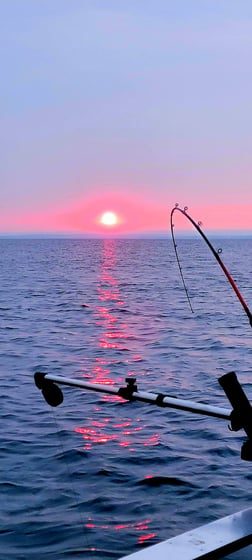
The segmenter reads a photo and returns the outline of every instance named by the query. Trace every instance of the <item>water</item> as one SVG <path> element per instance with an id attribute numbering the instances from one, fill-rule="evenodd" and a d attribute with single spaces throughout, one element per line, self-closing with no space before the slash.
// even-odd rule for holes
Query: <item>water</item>
<path id="1" fill-rule="evenodd" d="M 199 238 L 177 241 L 194 313 L 190 312 L 181 283 L 170 240 L 55 240 L 0 239 L 1 277 L 0 304 L 1 350 L 0 363 L 1 383 L 0 408 L 1 412 L 0 453 L 1 462 L 0 559 L 70 559 L 74 558 L 113 559 L 220 517 L 250 506 L 251 476 L 250 463 L 241 461 L 239 454 L 244 434 L 230 432 L 224 420 L 199 417 L 191 414 L 152 407 L 146 404 L 124 402 L 114 397 L 84 392 L 78 389 L 64 389 L 64 403 L 57 409 L 50 409 L 33 383 L 33 372 L 41 371 L 123 386 L 125 376 L 136 375 L 139 389 L 160 392 L 230 408 L 217 380 L 223 374 L 234 369 L 251 399 L 251 330 L 241 306 L 214 259 Z M 224 260 L 251 308 L 252 239 L 221 240 Z"/>

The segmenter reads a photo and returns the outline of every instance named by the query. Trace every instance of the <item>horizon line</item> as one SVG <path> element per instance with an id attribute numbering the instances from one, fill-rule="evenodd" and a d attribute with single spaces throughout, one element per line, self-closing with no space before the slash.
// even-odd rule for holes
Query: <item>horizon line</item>
<path id="1" fill-rule="evenodd" d="M 4 232 L 0 233 L 0 239 L 148 239 L 160 239 L 172 236 L 170 230 L 163 231 L 151 231 L 120 233 L 114 233 L 110 232 L 101 234 L 102 233 L 60 232 Z M 227 238 L 228 237 L 244 237 L 252 237 L 252 230 L 212 229 L 210 230 L 206 230 L 207 235 L 215 237 Z M 180 237 L 189 238 L 195 237 L 198 234 L 194 231 L 177 229 L 176 236 Z"/>

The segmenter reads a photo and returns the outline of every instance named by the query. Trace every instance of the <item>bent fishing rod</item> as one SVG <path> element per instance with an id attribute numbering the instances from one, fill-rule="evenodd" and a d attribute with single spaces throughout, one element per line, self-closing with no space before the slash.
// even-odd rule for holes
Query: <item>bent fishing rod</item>
<path id="1" fill-rule="evenodd" d="M 220 377 L 218 381 L 232 406 L 232 410 L 224 408 L 184 399 L 179 398 L 161 393 L 152 393 L 139 390 L 136 384 L 136 378 L 128 377 L 125 380 L 127 385 L 120 387 L 89 382 L 82 379 L 74 379 L 42 372 L 35 372 L 34 377 L 35 385 L 40 389 L 45 400 L 51 407 L 56 407 L 62 403 L 64 399 L 63 394 L 59 386 L 62 385 L 89 390 L 100 393 L 111 394 L 115 396 L 120 397 L 125 401 L 140 401 L 165 408 L 165 407 L 203 415 L 228 420 L 231 431 L 238 431 L 243 429 L 248 438 L 243 443 L 241 449 L 241 459 L 248 461 L 252 461 L 252 407 L 244 391 L 237 378 L 235 372 L 230 372 Z"/>
<path id="2" fill-rule="evenodd" d="M 201 222 L 196 223 L 196 222 L 187 212 L 188 208 L 184 206 L 184 209 L 180 208 L 177 203 L 172 210 L 170 216 L 170 222 L 172 239 L 176 257 L 182 281 L 191 311 L 193 311 L 187 287 L 185 281 L 180 261 L 175 238 L 174 231 L 174 227 L 173 218 L 176 211 L 180 212 L 184 216 L 185 216 L 198 232 L 205 242 L 214 256 L 221 268 L 239 300 L 249 320 L 250 325 L 252 328 L 252 314 L 249 309 L 237 286 L 228 270 L 224 264 L 220 256 L 221 250 L 216 251 L 204 232 L 202 230 L 200 226 L 202 225 Z"/>

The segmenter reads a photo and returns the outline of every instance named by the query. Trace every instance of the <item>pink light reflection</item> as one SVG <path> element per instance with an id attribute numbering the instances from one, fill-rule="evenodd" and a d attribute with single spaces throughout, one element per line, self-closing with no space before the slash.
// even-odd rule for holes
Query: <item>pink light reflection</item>
<path id="1" fill-rule="evenodd" d="M 138 537 L 138 542 L 140 545 L 144 544 L 148 541 L 156 537 L 156 532 L 145 532 L 150 530 L 150 526 L 151 520 L 147 519 L 139 522 L 131 523 L 120 523 L 111 527 L 112 526 L 106 525 L 99 525 L 94 523 L 92 519 L 89 519 L 89 521 L 86 525 L 86 527 L 91 528 L 96 528 L 99 530 L 106 530 L 123 531 L 131 529 L 135 530 L 138 533 L 142 533 Z"/>
<path id="2" fill-rule="evenodd" d="M 94 359 L 94 364 L 91 377 L 92 382 L 106 385 L 125 384 L 120 377 L 116 379 L 112 374 L 112 367 L 114 373 L 114 365 L 118 360 L 116 352 L 128 350 L 128 341 L 131 337 L 128 324 L 125 320 L 125 314 L 122 321 L 117 306 L 124 303 L 119 290 L 119 284 L 115 275 L 115 269 L 117 262 L 116 250 L 117 250 L 116 240 L 104 239 L 101 269 L 97 283 L 98 303 L 95 309 L 96 322 L 98 335 L 97 342 L 97 353 Z M 135 433 L 139 434 L 136 444 L 147 446 L 156 445 L 159 441 L 159 436 L 146 437 L 142 432 L 145 426 L 140 418 L 123 422 L 116 422 L 110 418 L 104 418 L 102 407 L 95 407 L 95 412 L 100 410 L 101 420 L 94 420 L 91 415 L 87 419 L 88 425 L 76 428 L 76 432 L 80 434 L 83 440 L 84 449 L 89 450 L 96 445 L 115 444 L 133 451 L 136 445 Z M 112 395 L 105 395 L 101 393 L 99 397 L 104 402 L 118 402 L 119 397 Z M 131 360 L 138 361 L 142 359 L 138 354 L 131 356 Z M 122 353 L 119 358 L 119 362 L 129 363 L 128 358 L 122 358 Z M 135 375 L 132 369 L 127 375 Z"/>

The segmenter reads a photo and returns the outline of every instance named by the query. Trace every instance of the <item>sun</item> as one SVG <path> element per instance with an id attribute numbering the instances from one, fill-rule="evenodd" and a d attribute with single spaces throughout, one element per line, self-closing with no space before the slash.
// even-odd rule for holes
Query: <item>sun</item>
<path id="1" fill-rule="evenodd" d="M 118 222 L 118 218 L 116 214 L 114 212 L 110 211 L 107 211 L 103 213 L 100 219 L 101 224 L 105 225 L 106 226 L 113 226 L 117 224 Z"/>

